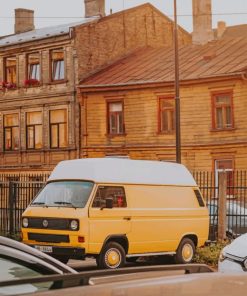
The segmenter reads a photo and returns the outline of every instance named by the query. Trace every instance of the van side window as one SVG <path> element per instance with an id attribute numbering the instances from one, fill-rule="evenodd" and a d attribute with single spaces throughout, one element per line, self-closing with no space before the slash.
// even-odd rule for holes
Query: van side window
<path id="1" fill-rule="evenodd" d="M 199 190 L 194 190 L 194 192 L 196 196 L 198 203 L 200 207 L 204 207 L 205 205 L 201 194 Z"/>
<path id="2" fill-rule="evenodd" d="M 114 208 L 118 208 L 127 207 L 125 192 L 123 187 L 113 186 L 99 186 L 97 190 L 96 195 L 93 202 L 92 207 L 96 208 L 100 208 L 105 206 L 106 204 L 106 199 L 108 198 L 112 198 L 113 200 L 113 206 Z"/>

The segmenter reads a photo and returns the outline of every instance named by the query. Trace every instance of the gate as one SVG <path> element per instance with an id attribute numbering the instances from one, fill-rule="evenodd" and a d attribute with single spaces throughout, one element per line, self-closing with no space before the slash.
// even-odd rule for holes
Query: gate
<path id="1" fill-rule="evenodd" d="M 0 235 L 8 236 L 13 237 L 17 237 L 20 235 L 21 223 L 21 216 L 24 211 L 35 196 L 40 190 L 44 185 L 48 175 L 43 175 L 39 178 L 35 178 L 32 176 L 28 176 L 30 180 L 27 182 L 27 176 L 23 177 L 24 176 L 13 177 L 9 178 L 9 181 L 5 180 L 0 181 Z M 33 179 L 38 179 L 42 181 L 32 181 Z"/>

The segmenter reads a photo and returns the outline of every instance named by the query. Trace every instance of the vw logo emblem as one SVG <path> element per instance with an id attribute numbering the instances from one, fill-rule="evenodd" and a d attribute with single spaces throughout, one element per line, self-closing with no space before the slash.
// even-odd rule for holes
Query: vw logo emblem
<path id="1" fill-rule="evenodd" d="M 46 229 L 48 226 L 48 221 L 47 220 L 43 220 L 43 225 Z"/>

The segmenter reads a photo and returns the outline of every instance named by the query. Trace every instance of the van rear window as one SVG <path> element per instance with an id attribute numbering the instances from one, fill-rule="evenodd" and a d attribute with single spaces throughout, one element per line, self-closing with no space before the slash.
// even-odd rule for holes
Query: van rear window
<path id="1" fill-rule="evenodd" d="M 200 207 L 205 207 L 205 205 L 201 194 L 199 190 L 195 189 L 197 190 L 194 190 L 194 192 L 195 194 Z"/>

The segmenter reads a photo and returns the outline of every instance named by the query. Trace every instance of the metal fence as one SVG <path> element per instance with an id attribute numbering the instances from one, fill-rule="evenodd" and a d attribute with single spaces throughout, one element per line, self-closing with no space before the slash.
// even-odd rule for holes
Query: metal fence
<path id="1" fill-rule="evenodd" d="M 225 228 L 225 237 L 233 238 L 247 232 L 247 171 L 226 171 L 218 172 L 218 174 L 203 171 L 205 172 L 194 172 L 193 175 L 197 183 L 201 190 L 209 210 L 210 220 L 210 227 L 209 240 L 215 240 L 220 237 L 218 231 L 220 223 L 225 224 L 222 228 Z M 225 207 L 226 214 L 222 221 L 219 221 L 220 213 L 224 210 L 220 207 Z M 220 204 L 220 191 L 223 191 L 223 202 Z M 222 185 L 219 181 L 219 175 L 223 173 L 223 180 Z"/>
<path id="2" fill-rule="evenodd" d="M 43 174 L 13 175 L 0 175 L 0 234 L 7 236 L 14 237 L 18 236 L 20 231 L 21 225 L 21 216 L 24 211 L 28 205 L 38 192 L 43 186 L 49 175 L 47 174 Z"/>
<path id="3" fill-rule="evenodd" d="M 0 234 L 14 237 L 19 235 L 21 224 L 21 215 L 31 201 L 37 193 L 43 186 L 49 175 L 46 172 L 45 174 L 7 175 L 0 175 Z M 222 205 L 226 207 L 226 216 L 224 219 L 227 236 L 232 237 L 238 236 L 240 234 L 247 232 L 247 171 L 232 171 L 225 174 L 226 180 L 225 197 L 225 201 Z M 219 194 L 221 184 L 218 182 L 219 178 L 212 172 L 201 171 L 192 173 L 200 189 L 209 209 L 210 219 L 210 227 L 209 240 L 215 240 L 219 237 L 218 230 L 220 221 L 219 219 L 222 203 L 219 203 Z"/>

